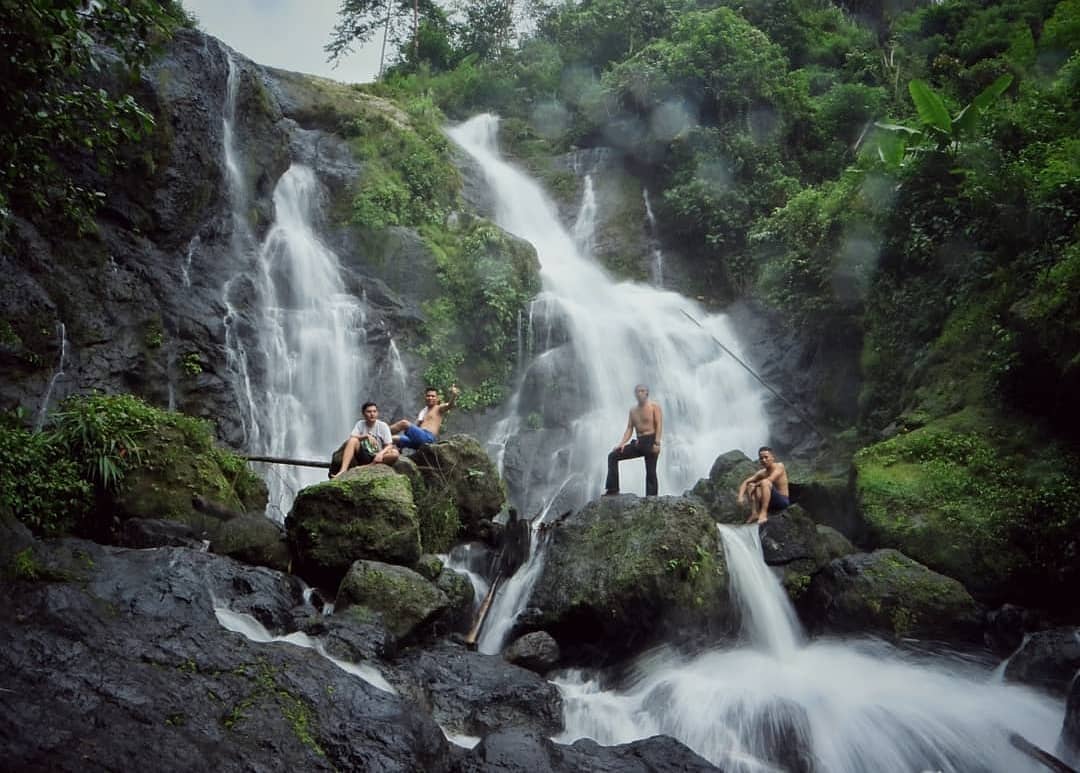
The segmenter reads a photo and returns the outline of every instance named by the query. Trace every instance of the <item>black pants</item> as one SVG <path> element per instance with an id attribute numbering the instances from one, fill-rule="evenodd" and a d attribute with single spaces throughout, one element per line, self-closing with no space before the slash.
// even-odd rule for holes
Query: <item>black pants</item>
<path id="1" fill-rule="evenodd" d="M 636 438 L 626 445 L 622 451 L 614 450 L 608 455 L 608 470 L 605 488 L 607 492 L 617 492 L 619 488 L 619 480 L 618 463 L 624 460 L 644 457 L 646 476 L 646 496 L 656 496 L 658 492 L 658 483 L 656 471 L 658 456 L 654 451 L 655 435 L 644 435 Z"/>

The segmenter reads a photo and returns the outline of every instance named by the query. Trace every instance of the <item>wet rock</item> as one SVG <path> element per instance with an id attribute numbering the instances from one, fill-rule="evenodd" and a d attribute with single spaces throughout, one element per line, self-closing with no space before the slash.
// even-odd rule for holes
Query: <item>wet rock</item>
<path id="1" fill-rule="evenodd" d="M 557 665 L 560 658 L 560 652 L 557 642 L 547 633 L 540 631 L 522 636 L 512 643 L 503 653 L 503 657 L 510 663 L 535 672 L 542 675 L 553 669 Z"/>
<path id="2" fill-rule="evenodd" d="M 64 572 L 72 574 L 71 582 L 0 582 L 5 601 L 0 610 L 0 661 L 5 697 L 0 704 L 0 727 L 4 727 L 5 767 L 14 770 L 76 770 L 92 765 L 115 770 L 446 770 L 449 749 L 437 726 L 409 703 L 369 685 L 308 650 L 280 643 L 258 644 L 222 628 L 215 615 L 215 605 L 252 615 L 273 632 L 286 633 L 303 588 L 295 579 L 264 568 L 245 566 L 224 557 L 177 548 L 133 551 L 73 540 L 42 544 L 39 558 L 55 577 Z"/>
<path id="3" fill-rule="evenodd" d="M 284 572 L 289 571 L 291 559 L 283 528 L 278 524 L 261 515 L 247 515 L 221 523 L 215 531 L 210 547 L 211 551 L 250 564 L 264 566 Z"/>
<path id="4" fill-rule="evenodd" d="M 445 567 L 435 580 L 435 586 L 446 595 L 449 605 L 442 622 L 442 630 L 446 632 L 467 633 L 472 625 L 476 606 L 475 591 L 471 581 L 466 575 Z"/>
<path id="5" fill-rule="evenodd" d="M 585 738 L 570 745 L 557 744 L 537 732 L 523 728 L 508 728 L 492 733 L 452 767 L 454 773 L 536 773 L 541 770 L 556 773 L 701 773 L 721 770 L 676 740 L 666 736 L 658 736 L 618 746 L 605 747 Z"/>
<path id="6" fill-rule="evenodd" d="M 329 615 L 308 613 L 299 625 L 299 629 L 311 636 L 320 639 L 329 655 L 348 662 L 357 663 L 365 660 L 372 661 L 393 657 L 396 653 L 396 641 L 379 619 L 372 619 L 363 621 L 348 615 Z"/>
<path id="7" fill-rule="evenodd" d="M 467 537 L 475 535 L 483 521 L 489 521 L 499 513 L 505 501 L 505 490 L 497 469 L 478 441 L 467 435 L 450 435 L 442 437 L 438 443 L 418 449 L 413 457 L 428 490 L 434 494 L 445 493 L 456 509 L 463 535 Z M 437 550 L 438 546 L 432 545 L 430 549 Z"/>
<path id="8" fill-rule="evenodd" d="M 1080 627 L 1064 627 L 1031 633 L 1009 660 L 1004 673 L 1006 680 L 1029 684 L 1062 695 L 1066 694 L 1073 679 L 1080 670 Z"/>
<path id="9" fill-rule="evenodd" d="M 848 472 L 822 476 L 806 482 L 790 482 L 791 500 L 802 506 L 816 523 L 832 527 L 849 539 L 862 542 L 867 538 L 866 525 L 859 514 L 852 491 Z"/>
<path id="10" fill-rule="evenodd" d="M 407 480 L 384 465 L 371 465 L 348 471 L 332 481 L 308 487 L 300 492 L 285 523 L 289 541 L 295 557 L 294 572 L 314 584 L 334 589 L 355 560 L 367 559 L 408 566 L 414 565 L 421 555 L 419 524 L 411 488 Z"/>
<path id="11" fill-rule="evenodd" d="M 819 524 L 817 527 L 818 537 L 824 547 L 826 554 L 830 560 L 848 555 L 857 551 L 853 544 L 839 531 L 829 526 Z"/>
<path id="12" fill-rule="evenodd" d="M 190 525 L 180 522 L 155 519 L 134 518 L 128 520 L 123 524 L 119 543 L 125 547 L 140 549 L 160 547 L 184 547 L 200 550 L 204 548 L 207 542 L 200 537 Z"/>
<path id="13" fill-rule="evenodd" d="M 712 637 L 728 632 L 732 620 L 725 560 L 719 546 L 715 522 L 698 500 L 678 497 L 641 498 L 627 495 L 597 499 L 550 530 L 544 566 L 529 606 L 537 608 L 533 623 L 553 636 L 569 661 L 603 662 L 635 652 L 661 639 L 685 641 L 701 636 Z"/>
<path id="14" fill-rule="evenodd" d="M 388 676 L 401 693 L 427 708 L 438 724 L 451 732 L 465 735 L 482 736 L 504 727 L 527 726 L 548 735 L 562 730 L 562 700 L 557 688 L 534 673 L 505 662 L 500 656 L 479 654 L 453 642 L 443 641 L 430 648 L 407 653 L 396 662 L 394 674 Z"/>
<path id="15" fill-rule="evenodd" d="M 830 549 L 843 551 L 844 546 L 834 542 L 830 547 L 830 539 L 834 533 L 843 543 L 848 542 L 836 532 L 822 532 L 799 505 L 793 505 L 784 511 L 770 515 L 768 521 L 760 527 L 763 557 L 767 565 L 781 568 L 784 587 L 793 602 L 797 602 L 808 587 L 812 577 L 834 557 Z M 854 552 L 853 547 L 840 555 Z"/>
<path id="16" fill-rule="evenodd" d="M 427 553 L 422 555 L 416 565 L 415 570 L 425 578 L 434 582 L 442 571 L 444 567 L 441 559 L 433 554 Z"/>
<path id="17" fill-rule="evenodd" d="M 359 560 L 353 563 L 339 587 L 335 607 L 335 615 L 347 616 L 362 622 L 375 618 L 380 621 L 398 642 L 416 638 L 431 623 L 449 608 L 449 600 L 444 593 L 419 574 L 407 568 L 374 561 Z"/>
<path id="18" fill-rule="evenodd" d="M 998 608 L 987 613 L 986 643 L 995 653 L 1003 657 L 1013 654 L 1022 645 L 1025 633 L 1049 627 L 1039 612 L 1011 604 L 1005 604 Z"/>
<path id="19" fill-rule="evenodd" d="M 858 553 L 834 560 L 814 576 L 799 604 L 800 615 L 812 630 L 838 633 L 875 632 L 891 637 L 981 643 L 984 617 L 981 608 L 959 582 L 931 570 L 895 550 L 883 549 L 868 553 Z"/>

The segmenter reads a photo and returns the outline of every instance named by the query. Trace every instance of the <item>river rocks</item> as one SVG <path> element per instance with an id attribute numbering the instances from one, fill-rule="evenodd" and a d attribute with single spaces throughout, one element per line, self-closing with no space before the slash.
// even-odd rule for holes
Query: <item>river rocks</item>
<path id="1" fill-rule="evenodd" d="M 1004 673 L 1006 680 L 1021 682 L 1064 695 L 1068 690 L 1073 679 L 1080 670 L 1080 627 L 1064 627 L 1031 633 L 1009 660 Z"/>
<path id="2" fill-rule="evenodd" d="M 423 651 L 413 651 L 401 657 L 395 664 L 395 672 L 390 677 L 401 693 L 428 708 L 436 721 L 449 732 L 465 735 L 482 736 L 508 726 L 526 726 L 550 735 L 562 729 L 562 701 L 558 689 L 532 672 L 507 663 L 500 656 L 479 654 L 455 643 L 443 641 Z"/>
<path id="3" fill-rule="evenodd" d="M 721 770 L 673 738 L 660 735 L 618 746 L 604 747 L 588 739 L 579 740 L 568 746 L 555 743 L 536 731 L 515 727 L 500 730 L 487 736 L 467 755 L 453 766 L 454 773 L 538 773 L 542 771 L 553 773 L 705 773 Z"/>
<path id="4" fill-rule="evenodd" d="M 447 770 L 450 749 L 436 725 L 410 703 L 361 681 L 309 650 L 282 643 L 257 644 L 220 626 L 214 607 L 227 604 L 234 612 L 252 614 L 272 632 L 285 633 L 302 595 L 298 581 L 264 568 L 247 567 L 223 557 L 176 548 L 135 551 L 68 540 L 38 545 L 37 557 L 53 578 L 68 573 L 72 582 L 0 582 L 5 601 L 0 607 L 0 670 L 5 696 L 0 705 L 5 767 L 14 770 L 72 770 L 95 766 L 104 769 L 181 771 L 186 770 Z"/>
<path id="5" fill-rule="evenodd" d="M 800 613 L 807 625 L 814 630 L 837 633 L 877 633 L 896 638 L 913 638 L 981 643 L 983 621 L 981 608 L 959 582 L 934 572 L 895 550 L 883 549 L 868 553 L 859 553 L 836 559 L 814 576 L 800 605 Z"/>
<path id="6" fill-rule="evenodd" d="M 346 472 L 334 480 L 303 489 L 297 497 L 285 524 L 289 540 L 295 555 L 295 571 L 310 582 L 335 588 L 355 560 L 368 559 L 403 565 L 414 565 L 421 555 L 419 524 L 410 485 L 405 477 L 397 475 L 385 465 L 371 465 Z"/>
<path id="7" fill-rule="evenodd" d="M 373 561 L 360 560 L 353 563 L 339 587 L 335 607 L 335 615 L 348 615 L 363 622 L 375 615 L 398 641 L 407 640 L 420 634 L 425 627 L 448 609 L 449 601 L 444 593 L 417 573 L 407 568 Z"/>
<path id="8" fill-rule="evenodd" d="M 529 606 L 536 608 L 530 616 L 533 626 L 550 632 L 571 661 L 611 661 L 661 639 L 673 637 L 681 642 L 694 635 L 717 636 L 730 626 L 728 581 L 715 523 L 698 501 L 679 497 L 642 498 L 628 495 L 598 499 L 551 529 L 543 569 Z"/>
<path id="9" fill-rule="evenodd" d="M 475 590 L 468 576 L 462 573 L 447 568 L 442 570 L 434 582 L 436 587 L 445 594 L 448 600 L 448 607 L 443 624 L 447 630 L 452 632 L 467 633 L 472 624 L 476 607 Z"/>
<path id="10" fill-rule="evenodd" d="M 545 674 L 556 666 L 561 656 L 557 642 L 547 632 L 539 631 L 522 636 L 512 643 L 503 653 L 504 659 L 513 664 L 540 674 Z"/>
<path id="11" fill-rule="evenodd" d="M 155 519 L 132 518 L 126 521 L 123 525 L 119 541 L 122 546 L 138 549 L 144 549 L 158 547 L 185 547 L 201 550 L 207 546 L 208 540 L 201 539 L 192 527 L 184 523 Z"/>
<path id="12" fill-rule="evenodd" d="M 485 521 L 489 521 L 500 512 L 505 501 L 505 490 L 497 469 L 478 441 L 468 435 L 451 435 L 442 437 L 438 443 L 420 448 L 412 457 L 434 499 L 438 499 L 438 494 L 445 494 L 455 506 L 464 537 L 478 534 Z M 426 547 L 433 552 L 448 549 L 450 545 Z"/>
<path id="13" fill-rule="evenodd" d="M 784 511 L 770 515 L 768 521 L 760 527 L 763 558 L 768 565 L 779 567 L 783 570 L 783 584 L 792 600 L 797 601 L 805 591 L 813 575 L 836 556 L 837 551 L 844 551 L 844 538 L 834 531 L 822 532 L 799 505 L 793 505 Z M 854 551 L 848 543 L 846 552 L 839 552 L 840 556 Z"/>

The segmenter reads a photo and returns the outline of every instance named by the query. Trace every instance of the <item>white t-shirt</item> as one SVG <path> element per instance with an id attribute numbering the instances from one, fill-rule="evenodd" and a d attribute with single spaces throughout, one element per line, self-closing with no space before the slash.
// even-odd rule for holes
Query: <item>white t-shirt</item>
<path id="1" fill-rule="evenodd" d="M 366 434 L 372 435 L 378 439 L 382 447 L 389 446 L 392 442 L 392 436 L 388 424 L 381 420 L 376 420 L 374 426 L 369 428 L 364 420 L 362 419 L 357 422 L 350 435 L 359 437 Z"/>

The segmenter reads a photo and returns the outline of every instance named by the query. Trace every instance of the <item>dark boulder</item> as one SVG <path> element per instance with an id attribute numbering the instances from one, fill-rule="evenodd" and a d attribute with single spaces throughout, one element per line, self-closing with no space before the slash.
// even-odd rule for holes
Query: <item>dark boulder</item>
<path id="1" fill-rule="evenodd" d="M 308 581 L 329 588 L 336 588 L 355 559 L 367 559 L 408 566 L 414 565 L 421 555 L 419 524 L 409 481 L 384 465 L 371 465 L 348 471 L 334 480 L 305 488 L 299 494 L 285 523 L 287 533 L 295 558 L 294 570 Z"/>
<path id="2" fill-rule="evenodd" d="M 523 636 L 514 641 L 503 653 L 503 657 L 510 663 L 535 672 L 542 675 L 553 669 L 557 665 L 560 658 L 560 652 L 557 642 L 548 634 L 542 631 L 538 631 Z"/>
<path id="3" fill-rule="evenodd" d="M 876 633 L 895 638 L 911 638 L 978 643 L 982 642 L 983 614 L 979 605 L 959 582 L 931 570 L 895 550 L 884 549 L 868 553 L 858 553 L 834 560 L 814 576 L 799 604 L 800 615 L 809 628 L 818 632 L 851 633 Z"/>
<path id="4" fill-rule="evenodd" d="M 468 575 L 445 567 L 435 580 L 435 586 L 445 594 L 448 600 L 448 606 L 438 631 L 447 633 L 452 632 L 467 633 L 472 626 L 477 602 L 473 585 Z"/>
<path id="5" fill-rule="evenodd" d="M 698 637 L 713 638 L 729 631 L 732 620 L 725 560 L 720 547 L 715 522 L 697 500 L 679 497 L 640 497 L 624 495 L 596 500 L 550 529 L 543 569 L 530 603 L 532 625 L 553 635 L 570 661 L 606 662 L 637 651 L 666 637 L 684 641 Z"/>
<path id="6" fill-rule="evenodd" d="M 1057 748 L 1057 752 L 1065 762 L 1075 767 L 1080 766 L 1080 676 L 1074 678 L 1069 690 L 1061 733 Z"/>
<path id="7" fill-rule="evenodd" d="M 1073 679 L 1080 670 L 1080 627 L 1064 627 L 1031 633 L 1009 660 L 1004 672 L 1005 680 L 1026 683 L 1062 695 L 1066 694 Z"/>
<path id="8" fill-rule="evenodd" d="M 666 736 L 657 736 L 618 746 L 605 747 L 585 738 L 570 745 L 557 744 L 537 732 L 523 728 L 508 728 L 492 733 L 452 767 L 454 773 L 616 773 L 704 773 L 721 770 L 674 739 Z"/>
<path id="9" fill-rule="evenodd" d="M 121 546 L 139 549 L 162 547 L 184 547 L 200 550 L 204 549 L 209 541 L 202 539 L 190 525 L 181 522 L 156 519 L 133 518 L 124 522 L 121 530 L 120 541 Z"/>
<path id="10" fill-rule="evenodd" d="M 281 643 L 256 643 L 222 628 L 214 610 L 225 605 L 235 613 L 250 614 L 272 633 L 287 633 L 303 590 L 296 579 L 259 567 L 249 567 L 220 556 L 178 548 L 132 551 L 75 540 L 39 544 L 37 558 L 52 578 L 68 575 L 71 581 L 0 581 L 0 670 L 4 675 L 5 698 L 0 704 L 0 732 L 4 739 L 4 767 L 13 770 L 68 770 L 85 769 L 186 771 L 315 770 L 446 770 L 449 747 L 437 726 L 414 706 L 347 673 L 312 651 Z"/>
<path id="11" fill-rule="evenodd" d="M 738 506 L 736 499 L 738 488 L 744 479 L 756 473 L 760 468 L 740 451 L 733 450 L 719 456 L 714 462 L 707 477 L 698 481 L 688 494 L 701 500 L 714 520 L 723 523 L 735 524 L 742 523 L 749 513 L 748 506 Z"/>
<path id="12" fill-rule="evenodd" d="M 238 518 L 223 522 L 216 531 L 209 548 L 212 552 L 228 556 L 242 562 L 267 567 L 285 572 L 290 568 L 291 558 L 282 526 L 262 515 L 245 515 Z"/>
<path id="13" fill-rule="evenodd" d="M 463 735 L 482 736 L 508 726 L 527 726 L 548 735 L 562 730 L 562 700 L 557 688 L 531 671 L 509 664 L 498 655 L 485 655 L 445 640 L 428 649 L 409 652 L 395 663 L 395 671 L 389 677 L 402 694 L 428 709 L 435 720 L 447 731 Z"/>
<path id="14" fill-rule="evenodd" d="M 843 555 L 855 551 L 851 547 L 843 537 L 834 531 L 822 531 L 799 505 L 793 505 L 784 511 L 770 515 L 768 521 L 760 527 L 762 551 L 765 564 L 782 569 L 782 582 L 790 598 L 797 602 L 808 587 L 813 575 L 839 554 Z"/>

